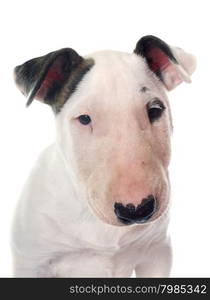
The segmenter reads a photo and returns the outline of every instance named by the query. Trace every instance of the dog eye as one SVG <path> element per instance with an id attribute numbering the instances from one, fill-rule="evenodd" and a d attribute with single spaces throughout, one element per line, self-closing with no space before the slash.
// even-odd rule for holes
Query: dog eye
<path id="1" fill-rule="evenodd" d="M 79 122 L 83 125 L 88 125 L 91 121 L 91 119 L 89 115 L 80 115 L 78 118 Z"/>
<path id="2" fill-rule="evenodd" d="M 157 98 L 155 98 L 155 99 L 147 104 L 147 111 L 150 122 L 151 123 L 152 123 L 160 118 L 162 114 L 165 109 L 165 107 L 161 100 Z"/>

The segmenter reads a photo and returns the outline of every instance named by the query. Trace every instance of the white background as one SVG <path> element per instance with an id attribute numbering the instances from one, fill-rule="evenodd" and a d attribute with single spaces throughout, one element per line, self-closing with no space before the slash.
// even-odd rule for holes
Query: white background
<path id="1" fill-rule="evenodd" d="M 198 64 L 196 72 L 193 76 L 191 85 L 183 84 L 169 94 L 174 122 L 174 131 L 172 139 L 172 147 L 173 153 L 170 167 L 172 208 L 170 230 L 172 237 L 174 257 L 171 277 L 210 277 L 210 261 L 209 257 L 210 249 L 210 174 L 210 98 L 209 93 L 210 77 L 209 73 L 210 65 L 210 12 L 209 1 L 178 0 L 174 1 L 109 0 L 29 1 L 0 1 L 0 82 L 1 98 L 0 121 L 0 220 L 0 277 L 12 276 L 10 248 L 9 244 L 12 215 L 23 184 L 26 179 L 31 167 L 42 149 L 54 140 L 54 129 L 53 114 L 48 106 L 36 102 L 27 109 L 25 107 L 26 100 L 16 88 L 13 82 L 12 69 L 27 60 L 64 47 L 72 47 L 82 55 L 101 49 L 110 49 L 131 52 L 139 38 L 144 35 L 151 34 L 155 35 L 172 45 L 178 46 L 196 55 Z"/>

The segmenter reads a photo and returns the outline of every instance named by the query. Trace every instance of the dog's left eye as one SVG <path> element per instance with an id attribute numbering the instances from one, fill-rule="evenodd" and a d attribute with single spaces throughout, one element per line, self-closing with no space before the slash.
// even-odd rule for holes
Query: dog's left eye
<path id="1" fill-rule="evenodd" d="M 150 121 L 150 123 L 152 123 L 160 118 L 162 114 L 165 109 L 165 107 L 161 100 L 157 98 L 155 98 L 155 99 L 147 104 L 147 109 L 148 117 Z"/>
<path id="2" fill-rule="evenodd" d="M 89 115 L 80 115 L 78 118 L 79 122 L 83 125 L 88 125 L 91 121 L 91 119 Z"/>

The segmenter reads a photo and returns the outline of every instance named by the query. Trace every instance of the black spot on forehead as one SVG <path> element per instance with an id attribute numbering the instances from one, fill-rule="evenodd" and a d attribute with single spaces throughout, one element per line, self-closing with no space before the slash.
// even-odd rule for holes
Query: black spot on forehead
<path id="1" fill-rule="evenodd" d="M 141 87 L 140 92 L 146 93 L 145 92 L 149 91 L 149 87 L 148 89 L 146 86 L 142 86 L 144 87 Z"/>

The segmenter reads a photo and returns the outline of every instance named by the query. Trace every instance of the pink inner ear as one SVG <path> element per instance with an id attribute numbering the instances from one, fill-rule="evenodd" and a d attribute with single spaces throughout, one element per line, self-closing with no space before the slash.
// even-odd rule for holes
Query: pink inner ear
<path id="1" fill-rule="evenodd" d="M 45 97 L 50 89 L 52 89 L 54 84 L 56 83 L 60 85 L 64 82 L 65 78 L 65 77 L 62 70 L 63 69 L 64 61 L 62 57 L 59 57 L 52 65 L 49 69 L 36 95 L 36 98 L 41 101 L 45 99 Z"/>
<path id="2" fill-rule="evenodd" d="M 156 72 L 162 71 L 167 68 L 170 64 L 170 63 L 169 59 L 165 53 L 158 48 L 151 48 L 150 51 L 149 50 L 147 56 L 149 63 L 150 68 L 153 72 L 157 73 Z"/>

